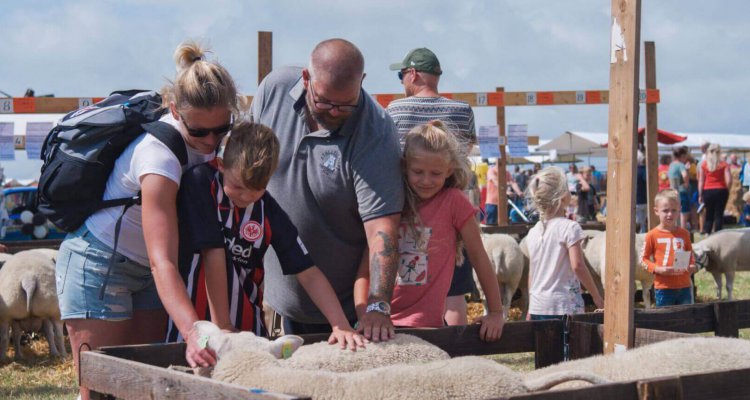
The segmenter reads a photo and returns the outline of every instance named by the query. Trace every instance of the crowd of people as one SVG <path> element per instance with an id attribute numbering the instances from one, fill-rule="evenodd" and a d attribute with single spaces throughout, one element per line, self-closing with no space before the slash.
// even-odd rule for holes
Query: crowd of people
<path id="1" fill-rule="evenodd" d="M 479 320 L 481 340 L 499 340 L 504 324 L 499 286 L 481 241 L 479 207 L 486 184 L 485 223 L 497 223 L 498 169 L 493 167 L 479 177 L 470 168 L 468 153 L 476 141 L 473 112 L 467 104 L 441 96 L 437 88 L 443 71 L 436 55 L 426 48 L 414 49 L 393 66 L 407 96 L 383 109 L 363 88 L 365 61 L 358 47 L 343 39 L 329 39 L 318 44 L 311 52 L 307 66 L 276 68 L 262 81 L 246 116 L 239 109 L 237 88 L 229 72 L 217 62 L 206 60 L 206 48 L 189 41 L 176 49 L 177 76 L 162 90 L 164 114 L 161 120 L 180 134 L 189 159 L 185 167 L 166 145 L 144 131 L 117 160 L 104 192 L 104 199 L 142 195 L 142 203 L 125 210 L 116 206 L 95 212 L 62 242 L 55 270 L 62 318 L 67 325 L 77 367 L 81 348 L 185 340 L 187 363 L 194 367 L 215 365 L 216 354 L 194 328 L 195 321 L 210 320 L 222 329 L 268 335 L 263 308 L 265 302 L 280 316 L 285 334 L 330 333 L 329 342 L 351 350 L 393 337 L 395 327 L 437 327 L 469 323 L 464 295 L 474 290 L 473 272 L 487 297 L 487 311 Z M 504 180 L 515 202 L 525 201 L 540 213 L 540 221 L 529 231 L 530 275 L 530 319 L 562 318 L 565 314 L 583 312 L 582 286 L 589 290 L 598 309 L 605 303 L 583 261 L 581 222 L 593 220 L 600 206 L 597 194 L 606 190 L 606 178 L 590 166 L 579 171 L 573 163 L 567 173 L 555 167 L 508 171 Z M 713 214 L 727 197 L 720 191 L 726 165 L 710 147 L 698 182 L 699 194 Z M 678 164 L 668 170 L 670 184 L 688 190 L 689 178 L 683 153 L 679 153 Z M 666 198 L 665 215 L 684 197 Z M 721 221 L 707 217 L 707 224 L 721 230 Z M 122 214 L 120 237 L 113 237 Z"/>
<path id="2" fill-rule="evenodd" d="M 706 235 L 723 229 L 725 217 L 729 217 L 742 226 L 750 226 L 750 165 L 745 161 L 741 163 L 735 153 L 722 153 L 720 144 L 704 142 L 701 146 L 701 156 L 696 161 L 687 146 L 675 146 L 671 154 L 664 154 L 659 157 L 658 178 L 658 190 L 673 189 L 678 192 L 680 199 L 680 217 L 678 223 L 684 229 Z M 638 151 L 637 195 L 637 204 L 645 210 L 647 177 L 643 153 Z M 636 220 L 640 232 L 646 232 L 646 211 L 638 212 L 637 207 Z"/>
<path id="3" fill-rule="evenodd" d="M 585 166 L 579 170 L 575 163 L 570 163 L 566 174 L 566 181 L 571 198 L 565 205 L 566 211 L 565 216 L 580 223 L 595 222 L 600 220 L 598 216 L 603 209 L 602 195 L 606 193 L 606 176 L 596 169 L 593 165 Z M 521 165 L 513 165 L 511 174 L 510 167 L 506 170 L 505 188 L 509 206 L 509 221 L 514 222 L 529 222 L 528 214 L 532 212 L 527 194 L 527 189 L 532 177 L 542 169 L 541 164 L 535 163 L 531 168 L 521 169 Z M 479 202 L 483 208 L 484 214 L 483 223 L 487 225 L 497 225 L 498 221 L 499 191 L 498 169 L 497 164 L 487 165 L 488 160 L 484 160 L 474 168 L 481 189 Z"/>

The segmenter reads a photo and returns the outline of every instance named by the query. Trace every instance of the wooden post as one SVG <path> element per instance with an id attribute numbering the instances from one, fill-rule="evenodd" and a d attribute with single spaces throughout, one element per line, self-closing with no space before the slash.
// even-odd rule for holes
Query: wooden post
<path id="1" fill-rule="evenodd" d="M 648 223 L 648 230 L 652 229 L 658 225 L 658 220 L 654 211 L 653 199 L 658 191 L 658 159 L 657 130 L 658 126 L 657 121 L 657 103 L 646 103 L 646 126 L 644 139 L 647 174 L 647 201 Z M 655 45 L 651 40 L 645 43 L 645 79 L 646 89 L 656 89 Z"/>
<path id="2" fill-rule="evenodd" d="M 500 157 L 497 162 L 498 176 L 498 226 L 508 226 L 508 220 L 507 190 L 506 169 L 507 162 L 506 145 L 506 130 L 505 105 L 497 106 L 496 117 L 499 129 L 500 153 Z M 504 87 L 497 87 L 496 92 L 504 92 Z"/>
<path id="3" fill-rule="evenodd" d="M 636 147 L 634 142 L 637 132 L 639 97 L 638 80 L 640 52 L 640 0 L 612 0 L 610 85 L 609 96 L 608 184 L 607 197 L 608 210 L 606 236 L 606 269 L 604 321 L 605 325 L 604 340 L 605 353 L 620 352 L 633 346 L 633 309 L 634 283 L 633 279 L 635 258 L 634 249 L 634 206 L 635 194 L 634 187 Z"/>
<path id="4" fill-rule="evenodd" d="M 260 31 L 258 33 L 258 85 L 264 79 L 267 74 L 271 72 L 272 68 L 272 32 Z"/>

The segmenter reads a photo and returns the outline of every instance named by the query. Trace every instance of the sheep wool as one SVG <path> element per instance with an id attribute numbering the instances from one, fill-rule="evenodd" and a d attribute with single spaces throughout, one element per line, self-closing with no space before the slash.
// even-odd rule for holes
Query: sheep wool
<path id="1" fill-rule="evenodd" d="M 698 337 L 673 339 L 629 350 L 624 353 L 594 356 L 578 360 L 565 362 L 530 372 L 526 376 L 528 386 L 533 386 L 534 379 L 544 379 L 552 374 L 564 371 L 569 372 L 573 371 L 595 373 L 604 378 L 613 381 L 627 381 L 677 375 L 712 372 L 733 369 L 750 368 L 750 341 L 741 339 L 712 337 Z M 557 388 L 565 388 L 585 386 L 581 381 L 564 383 Z"/>
<path id="2" fill-rule="evenodd" d="M 357 349 L 357 351 L 342 350 L 337 346 L 333 346 L 325 342 L 321 342 L 303 346 L 296 350 L 292 357 L 283 361 L 284 367 L 305 370 L 320 370 L 336 372 L 347 372 L 358 371 L 396 364 L 419 363 L 450 359 L 449 355 L 438 347 L 415 336 L 406 334 L 396 334 L 394 338 L 385 342 L 369 342 L 364 349 Z"/>
<path id="3" fill-rule="evenodd" d="M 235 351 L 219 360 L 214 370 L 213 379 L 262 390 L 307 396 L 317 399 L 370 399 L 395 400 L 427 398 L 479 399 L 527 393 L 520 374 L 491 360 L 479 357 L 464 357 L 421 364 L 401 364 L 353 372 L 340 373 L 328 371 L 298 370 L 288 368 L 283 360 L 277 360 L 267 352 L 251 351 Z"/>

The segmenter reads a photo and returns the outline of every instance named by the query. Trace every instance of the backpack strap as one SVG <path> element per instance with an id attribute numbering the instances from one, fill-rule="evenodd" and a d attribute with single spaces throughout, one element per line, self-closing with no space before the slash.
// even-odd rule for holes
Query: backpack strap
<path id="1" fill-rule="evenodd" d="M 146 123 L 141 125 L 144 130 L 154 136 L 168 147 L 175 155 L 183 166 L 187 165 L 188 159 L 186 145 L 179 131 L 169 124 L 161 121 L 153 121 L 155 122 Z"/>
<path id="2" fill-rule="evenodd" d="M 167 146 L 175 155 L 183 167 L 188 164 L 188 158 L 186 145 L 180 133 L 171 125 L 167 123 L 158 121 L 153 122 L 140 125 L 145 131 L 151 134 Z M 114 265 L 122 219 L 129 208 L 134 205 L 141 205 L 141 193 L 140 190 L 136 196 L 129 198 L 107 200 L 102 202 L 105 207 L 124 205 L 124 208 L 115 225 L 115 233 L 113 247 L 113 251 L 101 289 L 100 287 L 99 299 L 103 300 L 111 271 Z"/>

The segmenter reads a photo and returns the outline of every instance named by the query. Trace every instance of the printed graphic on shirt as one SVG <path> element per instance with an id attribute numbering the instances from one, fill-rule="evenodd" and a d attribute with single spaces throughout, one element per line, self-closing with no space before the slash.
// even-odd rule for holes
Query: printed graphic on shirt
<path id="1" fill-rule="evenodd" d="M 667 266 L 670 258 L 671 252 L 673 249 L 675 252 L 680 251 L 684 251 L 684 239 L 677 237 L 668 237 L 664 238 L 656 238 L 657 245 L 665 245 L 665 251 L 662 266 Z"/>
<path id="2" fill-rule="evenodd" d="M 338 168 L 338 166 L 340 155 L 333 151 L 327 151 L 322 154 L 322 161 L 321 163 L 322 169 L 325 174 L 330 176 L 333 175 Z"/>
<path id="3" fill-rule="evenodd" d="M 417 286 L 426 284 L 428 281 L 428 246 L 430 238 L 432 234 L 432 229 L 428 227 L 416 227 L 417 237 L 409 229 L 402 225 L 400 229 L 399 241 L 400 261 L 397 282 L 398 285 L 413 285 Z"/>

